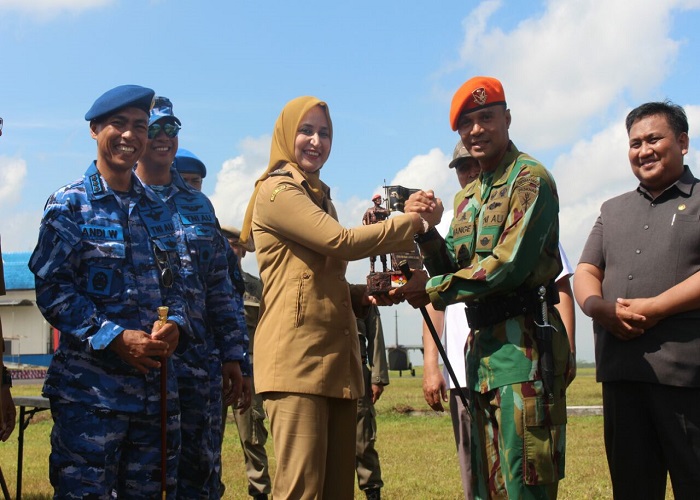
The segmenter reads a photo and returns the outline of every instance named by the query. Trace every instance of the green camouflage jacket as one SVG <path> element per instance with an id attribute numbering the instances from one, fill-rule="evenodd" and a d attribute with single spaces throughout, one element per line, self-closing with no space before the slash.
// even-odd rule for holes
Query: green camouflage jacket
<path id="1" fill-rule="evenodd" d="M 554 181 L 550 174 L 538 161 L 519 151 L 511 142 L 508 151 L 498 167 L 492 172 L 482 173 L 479 179 L 458 193 L 455 199 L 455 214 L 446 240 L 435 239 L 422 244 L 426 267 L 431 275 L 426 288 L 434 306 L 439 309 L 456 302 L 470 302 L 512 294 L 520 288 L 530 289 L 552 281 L 561 270 L 558 247 L 558 198 Z M 484 392 L 501 386 L 540 378 L 537 368 L 538 358 L 533 317 L 519 316 L 475 332 L 468 340 L 468 383 L 472 389 Z M 557 374 L 564 371 L 568 354 L 568 341 L 557 311 L 550 307 L 549 320 L 559 331 L 554 340 L 555 366 Z"/>

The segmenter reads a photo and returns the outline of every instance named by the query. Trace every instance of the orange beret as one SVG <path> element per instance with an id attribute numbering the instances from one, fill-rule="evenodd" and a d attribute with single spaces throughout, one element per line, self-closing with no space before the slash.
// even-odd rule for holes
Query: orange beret
<path id="1" fill-rule="evenodd" d="M 501 82 L 495 78 L 482 76 L 478 76 L 470 79 L 461 86 L 456 92 L 453 97 L 450 110 L 450 122 L 452 130 L 456 131 L 458 127 L 458 121 L 461 114 L 474 111 L 497 104 L 506 104 L 505 95 Z"/>

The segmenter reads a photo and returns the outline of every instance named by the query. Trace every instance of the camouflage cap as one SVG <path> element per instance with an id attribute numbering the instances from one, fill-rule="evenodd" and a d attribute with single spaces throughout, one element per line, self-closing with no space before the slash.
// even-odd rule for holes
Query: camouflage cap
<path id="1" fill-rule="evenodd" d="M 157 121 L 164 118 L 170 118 L 175 121 L 179 125 L 181 125 L 180 120 L 174 115 L 172 102 L 166 97 L 160 96 L 156 96 L 153 103 L 153 107 L 150 112 L 149 125 L 151 125 Z"/>
<path id="2" fill-rule="evenodd" d="M 463 159 L 468 158 L 472 158 L 472 156 L 464 145 L 460 139 L 456 145 L 453 152 L 453 159 L 449 164 L 449 168 L 455 168 Z"/>

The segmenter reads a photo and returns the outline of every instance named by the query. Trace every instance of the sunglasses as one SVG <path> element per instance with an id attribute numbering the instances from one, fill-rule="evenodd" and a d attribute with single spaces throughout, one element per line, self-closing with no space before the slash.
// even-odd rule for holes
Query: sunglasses
<path id="1" fill-rule="evenodd" d="M 169 138 L 173 138 L 177 136 L 181 128 L 177 123 L 173 122 L 167 122 L 163 124 L 158 123 L 151 124 L 148 128 L 148 139 L 151 140 L 158 136 L 161 131 Z"/>
<path id="2" fill-rule="evenodd" d="M 173 286 L 174 276 L 171 267 L 167 252 L 163 252 L 154 245 L 154 254 L 156 262 L 161 274 L 161 283 L 165 288 L 169 288 Z"/>

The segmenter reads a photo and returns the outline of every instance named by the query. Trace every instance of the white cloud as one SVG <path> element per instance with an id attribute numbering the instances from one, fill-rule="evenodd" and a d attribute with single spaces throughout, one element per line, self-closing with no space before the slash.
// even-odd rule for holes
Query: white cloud
<path id="1" fill-rule="evenodd" d="M 588 139 L 576 142 L 569 151 L 561 155 L 554 161 L 552 171 L 556 180 L 560 198 L 560 238 L 572 262 L 577 261 L 586 239 L 604 201 L 635 188 L 638 182 L 632 173 L 627 155 L 628 147 L 628 138 L 624 123 L 628 110 L 623 110 L 607 127 Z M 685 159 L 686 164 L 690 166 L 696 176 L 700 174 L 700 152 L 692 146 L 692 139 L 700 136 L 700 106 L 690 105 L 684 106 L 690 126 L 691 148 Z"/>
<path id="2" fill-rule="evenodd" d="M 700 137 L 700 105 L 683 105 L 684 109 L 686 113 L 689 125 L 689 135 L 691 139 L 698 137 Z"/>
<path id="3" fill-rule="evenodd" d="M 25 160 L 18 158 L 11 158 L 4 156 L 0 156 L 0 207 L 6 208 L 19 202 L 21 192 L 23 188 L 27 173 L 27 166 Z"/>
<path id="4" fill-rule="evenodd" d="M 675 61 L 680 42 L 669 37 L 672 11 L 684 8 L 696 8 L 700 2 L 638 0 L 631 10 L 629 0 L 581 0 L 571 1 L 549 0 L 540 16 L 526 19 L 509 32 L 489 27 L 489 18 L 494 17 L 504 2 L 490 0 L 479 5 L 465 21 L 465 39 L 460 51 L 463 65 L 472 65 L 480 72 L 485 70 L 503 81 L 509 106 L 514 112 L 513 135 L 530 150 L 563 145 L 584 133 L 592 119 L 599 120 L 611 111 L 615 114 L 625 95 L 646 96 L 664 81 Z"/>
<path id="5" fill-rule="evenodd" d="M 406 167 L 397 172 L 389 185 L 401 185 L 405 187 L 412 188 L 432 189 L 439 194 L 445 191 L 444 187 L 453 187 L 456 182 L 456 177 L 453 170 L 450 170 L 447 166 L 451 159 L 450 155 L 449 157 L 438 148 L 433 148 L 427 154 L 416 156 L 410 160 Z"/>
<path id="6" fill-rule="evenodd" d="M 218 219 L 224 225 L 232 225 L 239 228 L 242 226 L 245 211 L 256 181 L 267 167 L 269 156 L 271 137 L 267 135 L 256 138 L 249 137 L 242 140 L 239 144 L 240 155 L 224 162 L 221 171 L 217 174 L 215 190 L 210 198 L 215 208 Z"/>
<path id="7" fill-rule="evenodd" d="M 114 2 L 116 0 L 3 0 L 0 3 L 0 11 L 15 11 L 35 16 L 40 20 L 46 20 L 62 13 L 70 13 L 77 14 L 86 10 L 103 7 Z"/>
<path id="8" fill-rule="evenodd" d="M 577 262 L 591 228 L 599 212 L 600 206 L 605 200 L 634 188 L 636 181 L 630 169 L 627 154 L 627 137 L 623 122 L 625 116 L 620 116 L 607 127 L 589 139 L 577 141 L 570 150 L 559 156 L 554 162 L 552 170 L 556 180 L 560 201 L 560 239 L 572 263 Z"/>
<path id="9" fill-rule="evenodd" d="M 33 250 L 37 243 L 39 228 L 43 213 L 42 208 L 32 211 L 11 212 L 11 216 L 0 218 L 0 233 L 2 236 L 2 248 L 3 252 L 16 252 Z"/>

